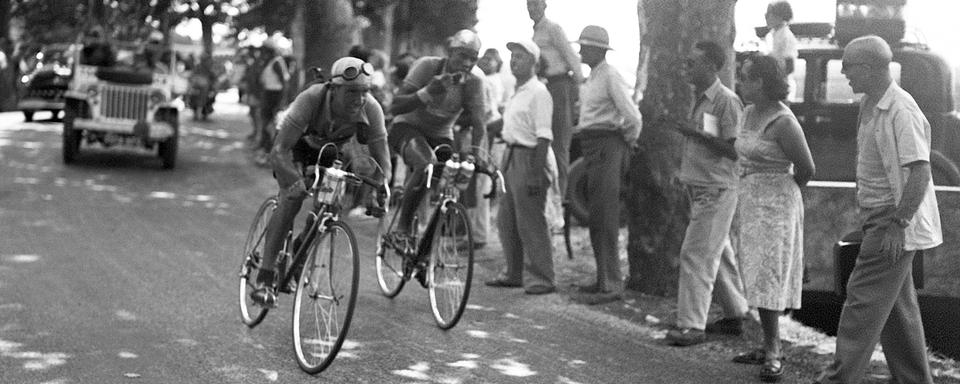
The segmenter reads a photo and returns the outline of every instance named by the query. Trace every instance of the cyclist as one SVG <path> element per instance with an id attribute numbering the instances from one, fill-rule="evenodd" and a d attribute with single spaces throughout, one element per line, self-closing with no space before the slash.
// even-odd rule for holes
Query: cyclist
<path id="1" fill-rule="evenodd" d="M 333 63 L 329 82 L 312 85 L 299 94 L 280 120 L 278 126 L 279 131 L 269 157 L 279 188 L 279 204 L 266 229 L 264 252 L 256 287 L 251 294 L 253 301 L 260 305 L 274 306 L 277 300 L 274 284 L 276 273 L 276 258 L 307 193 L 303 177 L 305 166 L 314 164 L 325 144 L 332 143 L 339 146 L 355 135 L 360 143 L 366 143 L 373 157 L 383 170 L 383 175 L 391 175 L 391 166 L 387 144 L 383 110 L 370 93 L 372 65 L 356 58 L 344 57 Z M 328 166 L 334 161 L 336 154 L 325 151 L 320 165 Z M 296 265 L 291 272 L 296 276 L 299 272 Z M 295 287 L 284 287 L 291 291 Z"/>
<path id="2" fill-rule="evenodd" d="M 472 143 L 481 143 L 485 134 L 483 80 L 471 72 L 478 60 L 481 44 L 477 35 L 469 30 L 462 30 L 447 39 L 446 57 L 425 56 L 415 61 L 393 99 L 390 110 L 395 116 L 388 138 L 390 147 L 400 155 L 411 170 L 407 175 L 396 230 L 392 235 L 396 241 L 404 241 L 410 237 L 412 217 L 425 193 L 425 167 L 437 161 L 432 148 L 445 144 L 453 147 L 453 127 L 462 112 L 470 113 L 468 124 L 472 129 Z"/>

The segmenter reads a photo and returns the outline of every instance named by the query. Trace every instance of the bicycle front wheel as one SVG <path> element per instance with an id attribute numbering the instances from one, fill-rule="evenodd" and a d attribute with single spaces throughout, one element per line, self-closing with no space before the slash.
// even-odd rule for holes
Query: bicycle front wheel
<path id="1" fill-rule="evenodd" d="M 396 244 L 389 236 L 396 228 L 400 214 L 400 202 L 403 197 L 403 192 L 401 191 L 391 196 L 390 207 L 390 213 L 380 218 L 376 248 L 376 263 L 377 283 L 384 296 L 392 298 L 399 294 L 405 284 L 404 275 L 404 269 L 403 244 Z"/>
<path id="2" fill-rule="evenodd" d="M 442 329 L 450 329 L 459 321 L 467 304 L 471 285 L 474 261 L 472 232 L 466 210 L 461 204 L 454 202 L 447 202 L 445 209 L 441 210 L 435 224 L 427 273 L 428 288 L 431 307 L 437 325 Z"/>
<path id="3" fill-rule="evenodd" d="M 344 344 L 355 308 L 359 284 L 359 255 L 357 243 L 354 233 L 344 222 L 333 222 L 309 246 L 304 267 L 299 278 L 293 312 L 292 327 L 293 339 L 297 361 L 302 370 L 311 374 L 317 374 L 327 368 L 332 362 Z"/>
<path id="4" fill-rule="evenodd" d="M 262 203 L 248 232 L 242 254 L 242 263 L 239 275 L 239 306 L 242 322 L 252 328 L 261 322 L 268 312 L 268 308 L 256 305 L 249 296 L 249 292 L 253 290 L 261 263 L 265 240 L 266 227 L 278 205 L 278 200 L 272 196 Z"/>

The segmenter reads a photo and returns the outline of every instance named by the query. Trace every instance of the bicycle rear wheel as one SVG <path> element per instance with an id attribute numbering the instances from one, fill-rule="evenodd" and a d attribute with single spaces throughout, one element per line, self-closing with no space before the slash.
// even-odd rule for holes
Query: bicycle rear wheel
<path id="1" fill-rule="evenodd" d="M 403 197 L 403 192 L 401 191 L 392 196 L 389 204 L 392 211 L 380 218 L 376 247 L 376 264 L 377 282 L 382 293 L 388 298 L 392 298 L 399 294 L 405 284 L 404 273 L 404 264 L 403 249 L 396 249 L 403 246 L 389 241 L 387 235 L 394 231 L 398 222 L 400 214 L 400 202 Z"/>
<path id="2" fill-rule="evenodd" d="M 265 242 L 266 227 L 278 205 L 276 197 L 271 197 L 264 201 L 261 205 L 248 232 L 242 253 L 243 259 L 239 274 L 239 306 L 242 322 L 251 328 L 260 323 L 268 312 L 268 308 L 256 305 L 249 297 L 249 292 L 255 288 L 255 284 L 261 261 Z"/>
<path id="3" fill-rule="evenodd" d="M 356 238 L 351 229 L 344 222 L 333 222 L 309 246 L 304 267 L 301 273 L 294 303 L 292 326 L 294 345 L 297 361 L 302 370 L 311 374 L 317 374 L 327 368 L 332 362 L 344 344 L 355 308 L 359 283 L 359 253 Z"/>
<path id="4" fill-rule="evenodd" d="M 466 210 L 460 203 L 448 202 L 445 210 L 438 212 L 440 216 L 435 224 L 427 273 L 428 288 L 431 307 L 437 325 L 442 329 L 449 329 L 456 325 L 462 315 L 467 303 L 471 286 L 473 267 L 473 242 L 471 229 Z"/>

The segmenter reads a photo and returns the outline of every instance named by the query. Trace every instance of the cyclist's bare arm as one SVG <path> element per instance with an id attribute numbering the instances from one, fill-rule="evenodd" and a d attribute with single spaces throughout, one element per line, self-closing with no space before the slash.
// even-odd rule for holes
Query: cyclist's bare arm
<path id="1" fill-rule="evenodd" d="M 394 115 L 398 115 L 410 112 L 422 107 L 425 105 L 421 99 L 416 95 L 417 88 L 415 88 L 412 84 L 404 82 L 402 86 L 398 90 L 393 99 L 390 106 L 390 112 Z"/>
<path id="2" fill-rule="evenodd" d="M 469 123 L 471 127 L 472 143 L 473 147 L 479 147 L 486 135 L 485 112 L 485 101 L 483 95 L 483 88 L 482 80 L 477 77 L 471 77 L 464 86 L 464 109 L 470 111 L 470 118 Z"/>
<path id="3" fill-rule="evenodd" d="M 371 95 L 368 95 L 367 107 L 366 108 L 368 119 L 371 125 L 370 128 L 375 132 L 383 132 L 381 136 L 367 143 L 371 155 L 381 168 L 383 172 L 382 176 L 384 184 L 392 173 L 390 154 L 386 138 L 386 133 L 383 110 L 381 106 L 375 101 Z"/>
<path id="4" fill-rule="evenodd" d="M 303 132 L 290 124 L 282 124 L 271 151 L 270 157 L 274 172 L 280 186 L 283 189 L 287 188 L 302 178 L 299 169 L 294 163 L 292 150 L 303 133 Z"/>

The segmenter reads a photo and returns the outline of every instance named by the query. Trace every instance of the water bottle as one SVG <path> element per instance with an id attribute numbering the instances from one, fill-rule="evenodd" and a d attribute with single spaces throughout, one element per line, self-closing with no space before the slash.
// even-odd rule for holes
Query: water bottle
<path id="1" fill-rule="evenodd" d="M 460 172 L 461 163 L 459 160 L 458 154 L 452 154 L 450 158 L 446 161 L 443 169 L 440 184 L 441 189 L 446 188 L 444 187 L 455 185 L 456 180 L 457 176 Z"/>
<path id="2" fill-rule="evenodd" d="M 320 186 L 317 192 L 317 201 L 326 204 L 333 204 L 340 194 L 341 184 L 344 174 L 342 170 L 342 162 L 339 160 L 335 160 L 332 167 L 327 168 Z"/>
<path id="3" fill-rule="evenodd" d="M 474 174 L 476 166 L 475 165 L 475 160 L 472 155 L 468 155 L 465 161 L 461 162 L 460 172 L 456 180 L 456 186 L 459 190 L 464 191 L 466 190 Z"/>

